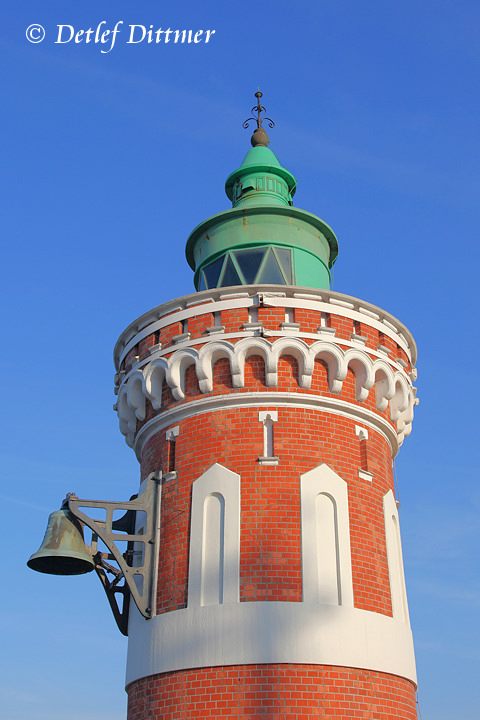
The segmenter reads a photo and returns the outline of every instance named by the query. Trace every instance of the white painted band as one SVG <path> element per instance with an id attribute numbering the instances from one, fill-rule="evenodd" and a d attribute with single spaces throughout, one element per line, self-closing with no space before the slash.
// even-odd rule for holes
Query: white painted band
<path id="1" fill-rule="evenodd" d="M 354 667 L 397 675 L 416 682 L 416 676 L 412 634 L 408 625 L 381 614 L 348 607 L 312 603 L 278 602 L 243 602 L 218 605 L 200 606 L 169 612 L 145 621 L 133 605 L 130 614 L 126 684 L 150 675 L 192 668 L 232 665 L 275 663 L 318 664 Z"/>

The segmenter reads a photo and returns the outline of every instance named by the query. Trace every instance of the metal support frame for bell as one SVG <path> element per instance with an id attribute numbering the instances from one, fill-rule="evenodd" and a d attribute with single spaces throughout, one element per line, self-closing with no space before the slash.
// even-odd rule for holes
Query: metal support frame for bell
<path id="1" fill-rule="evenodd" d="M 122 634 L 127 635 L 130 597 L 132 597 L 139 611 L 148 620 L 155 614 L 155 603 L 157 578 L 162 473 L 151 473 L 144 482 L 145 486 L 142 493 L 125 502 L 103 501 L 80 499 L 74 494 L 68 494 L 61 510 L 51 514 L 43 543 L 39 550 L 33 554 L 27 564 L 33 569 L 53 574 L 80 574 L 94 569 L 102 584 L 118 627 Z M 79 508 L 104 509 L 106 514 L 105 521 L 91 518 Z M 84 524 L 92 530 L 92 540 L 90 548 L 83 542 L 83 528 Z M 119 510 L 126 510 L 125 514 L 117 520 L 113 520 L 113 513 Z M 122 553 L 116 545 L 120 542 L 127 542 L 127 551 Z M 99 538 L 110 552 L 103 552 L 98 549 Z M 140 523 L 137 513 L 145 513 L 145 523 Z M 119 604 L 119 594 L 123 600 Z M 118 567 L 110 563 L 115 562 Z"/>

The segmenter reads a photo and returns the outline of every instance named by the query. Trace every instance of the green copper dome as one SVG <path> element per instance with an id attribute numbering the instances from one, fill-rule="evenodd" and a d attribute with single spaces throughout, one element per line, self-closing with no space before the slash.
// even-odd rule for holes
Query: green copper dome
<path id="1" fill-rule="evenodd" d="M 187 260 L 195 273 L 194 280 L 197 290 L 218 287 L 247 284 L 263 284 L 296 285 L 324 289 L 330 288 L 330 270 L 338 254 L 338 244 L 332 229 L 317 216 L 292 206 L 292 198 L 295 193 L 296 181 L 293 175 L 281 165 L 273 151 L 267 147 L 269 140 L 261 125 L 260 110 L 264 110 L 258 98 L 258 115 L 257 128 L 252 138 L 252 146 L 240 166 L 228 176 L 225 185 L 226 196 L 232 201 L 232 208 L 209 218 L 196 227 L 189 236 L 186 248 Z"/>
<path id="2" fill-rule="evenodd" d="M 281 166 L 276 156 L 267 146 L 255 146 L 248 152 L 239 168 L 230 174 L 225 183 L 225 189 L 227 196 L 232 202 L 234 207 L 244 204 L 260 204 L 264 202 L 268 204 L 274 203 L 291 205 L 296 186 L 296 181 L 293 175 L 286 169 Z M 258 176 L 265 176 L 266 182 L 262 183 L 257 181 Z"/>

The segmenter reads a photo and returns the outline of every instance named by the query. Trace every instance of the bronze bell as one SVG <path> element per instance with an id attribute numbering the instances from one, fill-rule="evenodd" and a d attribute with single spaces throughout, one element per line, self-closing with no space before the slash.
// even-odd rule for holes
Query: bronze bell
<path id="1" fill-rule="evenodd" d="M 47 527 L 43 541 L 38 551 L 31 556 L 27 563 L 30 568 L 39 572 L 58 575 L 75 575 L 87 573 L 94 569 L 94 562 L 84 542 L 82 523 L 67 509 L 62 509 L 50 513 Z"/>

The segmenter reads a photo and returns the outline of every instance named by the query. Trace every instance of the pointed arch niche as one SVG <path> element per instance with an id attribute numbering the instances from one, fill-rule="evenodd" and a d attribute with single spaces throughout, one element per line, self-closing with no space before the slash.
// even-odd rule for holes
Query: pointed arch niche
<path id="1" fill-rule="evenodd" d="M 219 464 L 214 464 L 193 483 L 190 541 L 188 594 L 188 606 L 202 606 L 238 602 L 239 598 L 239 554 L 240 532 L 240 476 Z"/>
<path id="2" fill-rule="evenodd" d="M 346 482 L 324 463 L 301 476 L 300 481 L 301 499 L 303 598 L 304 602 L 353 607 L 353 595 L 347 486 Z"/>
<path id="3" fill-rule="evenodd" d="M 409 624 L 409 618 L 401 543 L 399 520 L 397 506 L 391 489 L 383 498 L 387 556 L 390 582 L 390 586 L 393 618 L 402 622 Z"/>

